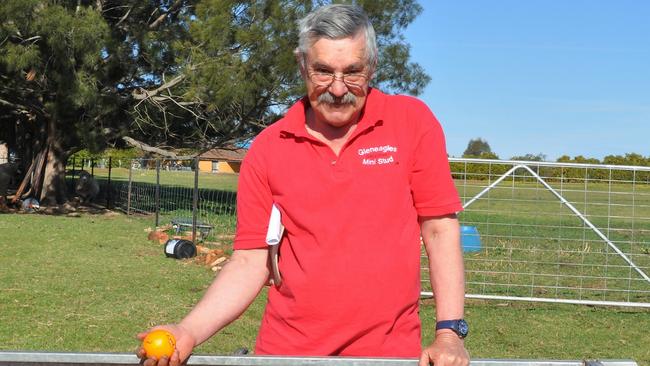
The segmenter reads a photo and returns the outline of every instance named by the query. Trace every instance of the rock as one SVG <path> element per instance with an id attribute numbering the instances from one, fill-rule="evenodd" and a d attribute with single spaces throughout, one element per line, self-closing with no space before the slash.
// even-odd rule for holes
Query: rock
<path id="1" fill-rule="evenodd" d="M 224 257 L 219 257 L 211 263 L 210 264 L 211 267 L 213 267 L 219 264 L 224 262 L 228 258 Z"/>
<path id="2" fill-rule="evenodd" d="M 148 235 L 148 240 L 154 241 L 158 241 L 160 244 L 164 243 L 169 239 L 169 235 L 167 233 L 158 231 L 150 231 Z"/>
<path id="3" fill-rule="evenodd" d="M 202 254 L 206 254 L 210 252 L 212 250 L 204 246 L 200 245 L 196 245 L 197 251 L 197 253 Z"/>

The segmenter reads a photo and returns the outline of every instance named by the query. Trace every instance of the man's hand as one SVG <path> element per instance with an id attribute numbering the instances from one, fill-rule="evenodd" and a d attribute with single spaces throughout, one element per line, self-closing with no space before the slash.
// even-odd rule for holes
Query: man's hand
<path id="1" fill-rule="evenodd" d="M 428 366 L 432 365 L 437 366 L 465 366 L 469 365 L 469 355 L 464 346 L 464 341 L 451 331 L 438 331 L 434 342 L 428 347 L 423 350 L 420 357 L 419 366 Z"/>
<path id="2" fill-rule="evenodd" d="M 145 332 L 137 334 L 137 338 L 142 341 L 146 336 L 150 332 L 157 329 L 163 329 L 171 333 L 174 337 L 176 341 L 175 349 L 170 359 L 163 357 L 159 360 L 147 357 L 145 350 L 140 346 L 135 354 L 142 360 L 141 364 L 144 366 L 178 366 L 182 364 L 185 364 L 196 344 L 194 337 L 185 329 L 181 325 L 169 324 L 169 325 L 159 326 L 153 328 Z"/>

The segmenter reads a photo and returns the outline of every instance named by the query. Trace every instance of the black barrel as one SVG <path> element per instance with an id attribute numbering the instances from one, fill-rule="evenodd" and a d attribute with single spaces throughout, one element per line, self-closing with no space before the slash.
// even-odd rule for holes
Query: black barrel
<path id="1" fill-rule="evenodd" d="M 170 239 L 165 243 L 164 249 L 166 256 L 178 259 L 190 258 L 195 256 L 197 251 L 195 245 L 192 241 L 181 239 Z"/>

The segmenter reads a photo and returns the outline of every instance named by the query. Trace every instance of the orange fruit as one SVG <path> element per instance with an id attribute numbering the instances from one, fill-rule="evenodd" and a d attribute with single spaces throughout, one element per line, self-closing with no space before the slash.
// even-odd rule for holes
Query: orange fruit
<path id="1" fill-rule="evenodd" d="M 147 334 L 143 341 L 142 346 L 146 353 L 147 357 L 158 359 L 165 357 L 170 358 L 174 351 L 175 347 L 175 338 L 170 332 L 160 329 L 159 330 L 155 330 Z"/>

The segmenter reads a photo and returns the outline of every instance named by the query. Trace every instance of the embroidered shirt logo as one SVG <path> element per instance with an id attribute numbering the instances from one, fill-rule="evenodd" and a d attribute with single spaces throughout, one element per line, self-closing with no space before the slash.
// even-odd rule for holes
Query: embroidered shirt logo
<path id="1" fill-rule="evenodd" d="M 358 149 L 358 155 L 363 157 L 362 164 L 365 165 L 380 165 L 391 164 L 395 163 L 395 157 L 391 154 L 397 152 L 397 147 L 389 145 L 384 145 L 382 146 L 378 146 Z"/>

